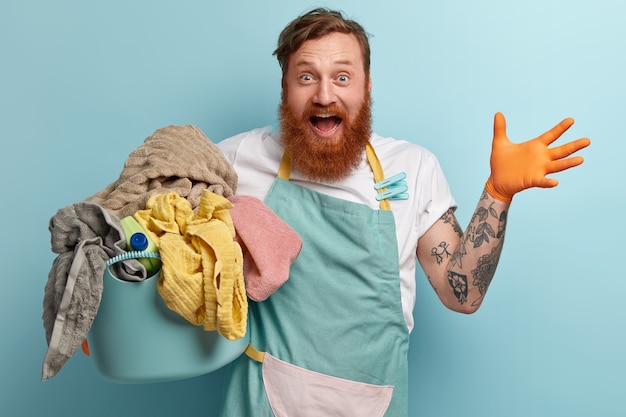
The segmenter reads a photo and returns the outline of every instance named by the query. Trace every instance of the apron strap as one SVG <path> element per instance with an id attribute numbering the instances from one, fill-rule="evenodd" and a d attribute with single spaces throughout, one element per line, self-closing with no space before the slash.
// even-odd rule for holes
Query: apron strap
<path id="1" fill-rule="evenodd" d="M 263 362 L 265 358 L 265 352 L 258 351 L 256 348 L 254 348 L 252 344 L 248 344 L 248 345 L 244 352 L 248 357 L 258 362 L 263 363 Z"/>
<path id="2" fill-rule="evenodd" d="M 368 141 L 366 145 L 366 155 L 367 157 L 374 175 L 374 182 L 377 183 L 384 179 L 384 173 L 381 164 L 373 147 L 369 141 Z M 379 205 L 381 210 L 391 210 L 389 199 L 385 198 L 386 199 L 380 200 Z M 383 188 L 378 190 L 378 194 L 383 192 L 387 189 Z"/>
<path id="3" fill-rule="evenodd" d="M 378 157 L 371 143 L 368 141 L 365 148 L 367 159 L 374 175 L 374 182 L 377 183 L 384 179 L 384 173 Z M 291 159 L 287 153 L 283 151 L 283 155 L 278 170 L 278 177 L 287 181 L 290 179 L 291 167 Z M 391 210 L 389 199 L 387 198 L 380 200 L 379 204 L 380 210 Z M 387 190 L 384 188 L 380 188 L 377 193 L 382 193 Z"/>
<path id="4" fill-rule="evenodd" d="M 278 170 L 278 177 L 287 181 L 289 181 L 290 177 L 292 163 L 291 165 L 291 159 L 289 155 L 285 152 L 283 152 L 283 154 Z"/>

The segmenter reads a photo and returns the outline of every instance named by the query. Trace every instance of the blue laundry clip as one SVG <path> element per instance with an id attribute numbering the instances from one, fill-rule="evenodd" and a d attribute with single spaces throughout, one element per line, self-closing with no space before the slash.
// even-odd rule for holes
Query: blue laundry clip
<path id="1" fill-rule="evenodd" d="M 406 200 L 409 198 L 409 194 L 407 193 L 401 193 L 399 194 L 394 195 L 388 198 L 391 200 Z"/>
<path id="2" fill-rule="evenodd" d="M 396 200 L 401 199 L 408 199 L 408 193 L 406 193 L 408 187 L 405 181 L 401 181 L 400 183 L 387 188 L 385 191 L 379 192 L 376 196 L 376 200 L 380 201 L 386 199 Z"/>
<path id="3" fill-rule="evenodd" d="M 376 200 L 379 201 L 387 199 L 392 200 L 405 200 L 409 198 L 408 192 L 408 186 L 405 180 L 406 176 L 406 172 L 402 172 L 380 181 L 375 184 L 374 188 L 380 192 L 376 196 Z M 380 191 L 380 190 L 384 189 L 384 191 Z"/>
<path id="4" fill-rule="evenodd" d="M 388 178 L 378 182 L 373 186 L 377 190 L 388 187 L 392 186 L 392 185 L 405 179 L 406 175 L 405 171 L 400 173 L 392 176 Z M 406 181 L 402 181 L 405 183 L 406 185 Z"/>

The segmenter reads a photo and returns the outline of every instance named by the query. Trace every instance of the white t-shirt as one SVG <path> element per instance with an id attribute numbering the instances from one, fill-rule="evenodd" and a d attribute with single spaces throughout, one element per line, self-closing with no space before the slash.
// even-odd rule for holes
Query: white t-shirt
<path id="1" fill-rule="evenodd" d="M 450 208 L 456 206 L 446 179 L 436 158 L 431 152 L 420 146 L 406 141 L 385 138 L 373 134 L 370 140 L 381 163 L 386 178 L 402 172 L 406 173 L 409 198 L 405 200 L 391 200 L 391 207 L 395 217 L 400 269 L 402 303 L 405 321 L 410 332 L 413 327 L 413 310 L 415 302 L 415 283 L 416 251 L 418 239 Z M 283 150 L 277 135 L 273 134 L 270 126 L 239 134 L 216 144 L 230 162 L 239 176 L 237 194 L 253 196 L 264 200 L 276 177 Z M 357 169 L 346 179 L 336 183 L 326 183 L 312 182 L 303 178 L 296 172 L 291 173 L 290 181 L 294 183 L 334 197 L 367 205 L 373 209 L 379 209 L 379 203 L 376 199 L 373 175 L 364 153 L 362 161 Z"/>

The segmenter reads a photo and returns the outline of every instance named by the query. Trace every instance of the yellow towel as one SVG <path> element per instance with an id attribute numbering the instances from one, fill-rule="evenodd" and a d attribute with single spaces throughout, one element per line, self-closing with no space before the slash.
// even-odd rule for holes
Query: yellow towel
<path id="1" fill-rule="evenodd" d="M 175 192 L 153 196 L 148 201 L 145 209 L 135 213 L 134 217 L 148 233 L 158 247 L 163 265 L 157 288 L 166 305 L 194 325 L 202 325 L 205 330 L 216 330 L 230 341 L 240 338 L 246 334 L 247 312 L 248 308 L 243 275 L 243 256 L 239 244 L 234 240 L 235 230 L 229 211 L 233 204 L 218 194 L 205 190 L 202 194 L 196 215 L 192 209 L 191 204 Z"/>

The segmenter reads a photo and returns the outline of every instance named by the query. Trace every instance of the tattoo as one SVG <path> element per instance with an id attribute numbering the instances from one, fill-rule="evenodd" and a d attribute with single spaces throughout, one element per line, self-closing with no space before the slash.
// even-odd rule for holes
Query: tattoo
<path id="1" fill-rule="evenodd" d="M 437 264 L 441 264 L 442 263 L 444 259 L 444 254 L 446 259 L 450 257 L 451 255 L 448 251 L 449 244 L 443 241 L 436 247 L 431 248 L 431 254 L 436 258 Z"/>
<path id="2" fill-rule="evenodd" d="M 506 221 L 506 211 L 504 211 L 498 215 L 496 210 L 493 207 L 493 202 L 488 208 L 482 207 L 477 208 L 472 221 L 478 217 L 478 224 L 475 228 L 468 229 L 468 239 L 473 242 L 475 248 L 480 247 L 485 242 L 489 243 L 491 238 L 503 238 Z M 497 233 L 488 221 L 490 216 L 498 220 Z"/>
<path id="3" fill-rule="evenodd" d="M 454 266 L 462 267 L 462 257 L 465 253 L 464 247 L 459 246 L 451 256 L 447 249 L 449 244 L 442 242 L 436 247 L 431 250 L 431 254 L 436 257 L 439 265 L 443 262 L 443 255 L 445 254 L 447 258 L 452 256 L 451 263 Z M 454 209 L 448 209 L 441 217 L 444 223 L 450 224 L 454 232 L 462 239 L 464 236 L 463 231 L 454 214 Z M 461 246 L 464 243 L 460 243 Z"/>
<path id="4" fill-rule="evenodd" d="M 503 241 L 501 241 L 497 246 L 493 248 L 490 254 L 481 256 L 477 263 L 477 267 L 472 272 L 473 280 L 472 284 L 478 288 L 480 295 L 472 304 L 473 307 L 480 304 L 486 293 L 488 287 L 494 275 L 503 246 Z"/>
<path id="5" fill-rule="evenodd" d="M 459 268 L 462 268 L 462 261 L 463 257 L 467 252 L 466 248 L 467 236 L 460 241 L 458 246 L 454 253 L 453 253 L 451 261 L 450 261 L 452 266 L 455 266 Z"/>
<path id="6" fill-rule="evenodd" d="M 468 287 L 467 286 L 467 276 L 459 274 L 452 271 L 448 271 L 448 281 L 453 291 L 455 296 L 460 304 L 464 304 L 467 300 Z"/>
<path id="7" fill-rule="evenodd" d="M 457 220 L 454 215 L 453 216 L 454 210 L 452 209 L 448 209 L 441 217 L 441 219 L 445 222 L 443 223 L 451 224 L 452 227 L 454 231 L 459 237 L 463 237 L 463 231 Z"/>

